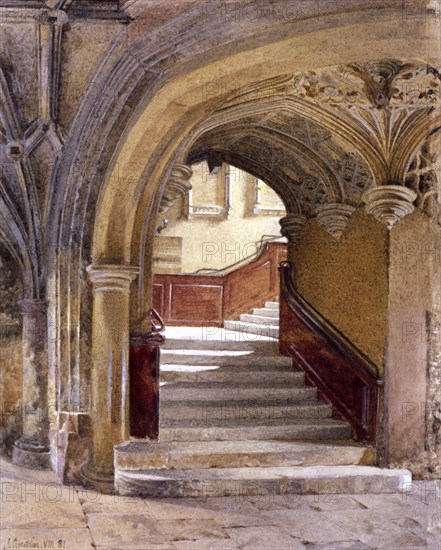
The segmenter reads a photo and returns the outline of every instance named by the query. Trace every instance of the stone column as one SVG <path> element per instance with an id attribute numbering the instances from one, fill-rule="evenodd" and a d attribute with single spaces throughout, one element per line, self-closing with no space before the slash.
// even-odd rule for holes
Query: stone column
<path id="1" fill-rule="evenodd" d="M 87 269 L 93 288 L 93 325 L 96 329 L 93 336 L 91 355 L 91 406 L 92 446 L 88 465 L 83 470 L 84 481 L 92 483 L 104 492 L 108 492 L 113 489 L 113 463 L 114 445 L 129 439 L 129 304 L 130 284 L 136 277 L 139 271 L 137 267 L 121 265 L 91 265 Z"/>
<path id="2" fill-rule="evenodd" d="M 26 299 L 19 302 L 23 319 L 22 329 L 23 333 L 22 339 L 23 343 L 23 391 L 22 398 L 23 420 L 23 435 L 14 443 L 13 456 L 13 463 L 35 469 L 45 469 L 51 467 L 49 435 L 48 393 L 47 327 L 47 301 Z"/>

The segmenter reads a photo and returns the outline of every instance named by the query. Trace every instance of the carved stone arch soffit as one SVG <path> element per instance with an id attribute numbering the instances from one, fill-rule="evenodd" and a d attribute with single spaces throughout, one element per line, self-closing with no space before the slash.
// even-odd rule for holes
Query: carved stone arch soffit
<path id="1" fill-rule="evenodd" d="M 384 60 L 329 67 L 308 72 L 288 74 L 249 85 L 228 95 L 223 102 L 198 130 L 196 143 L 203 141 L 203 136 L 224 129 L 223 140 L 228 132 L 246 134 L 245 144 L 236 138 L 235 147 L 246 147 L 259 133 L 266 132 L 272 134 L 267 143 L 283 143 L 293 159 L 297 148 L 297 161 L 291 165 L 311 190 L 319 186 L 317 181 L 311 181 L 311 166 L 315 175 L 322 162 L 330 169 L 324 181 L 328 185 L 337 177 L 340 196 L 329 194 L 324 202 L 354 206 L 363 202 L 363 194 L 367 189 L 377 186 L 403 186 L 410 159 L 415 156 L 416 144 L 423 142 L 429 131 L 433 131 L 439 111 L 440 75 L 436 68 L 417 62 L 402 62 L 398 60 Z M 432 210 L 435 192 L 431 190 L 416 203 Z M 296 179 L 289 167 L 285 172 L 291 185 Z M 428 179 L 433 180 L 433 176 L 425 175 L 426 185 Z M 323 216 L 323 209 L 318 209 L 318 217 Z"/>
<path id="2" fill-rule="evenodd" d="M 276 111 L 269 113 L 247 117 L 211 130 L 200 136 L 193 146 L 191 150 L 227 149 L 246 159 L 259 159 L 269 173 L 265 181 L 280 181 L 286 189 L 275 189 L 283 198 L 289 189 L 290 197 L 287 206 L 288 211 L 301 212 L 310 217 L 315 215 L 316 207 L 328 203 L 336 204 L 345 203 L 354 207 L 360 204 L 362 194 L 372 183 L 372 178 L 369 168 L 357 152 L 343 149 L 333 138 L 329 131 L 303 117 L 284 111 Z M 247 165 L 247 160 L 244 168 L 251 172 Z"/>
<path id="3" fill-rule="evenodd" d="M 229 95 L 219 110 L 219 117 L 238 117 L 246 104 L 251 111 L 287 110 L 301 115 L 331 132 L 333 139 L 338 139 L 342 144 L 353 145 L 371 168 L 377 186 L 397 180 L 400 169 L 396 160 L 408 142 L 412 143 L 427 125 L 430 113 L 439 106 L 440 90 L 439 73 L 437 69 L 418 61 L 404 62 L 397 60 L 386 60 L 376 62 L 354 63 L 343 66 L 333 66 L 306 72 L 289 74 L 252 84 Z"/>

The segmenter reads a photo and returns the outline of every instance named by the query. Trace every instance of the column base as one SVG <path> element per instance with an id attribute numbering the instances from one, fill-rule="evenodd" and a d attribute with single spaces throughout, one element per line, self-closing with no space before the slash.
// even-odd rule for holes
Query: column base
<path id="1" fill-rule="evenodd" d="M 98 471 L 92 466 L 89 464 L 87 464 L 81 468 L 81 477 L 82 483 L 86 488 L 94 490 L 99 493 L 106 494 L 115 494 L 114 477 L 114 472 L 104 473 Z"/>
<path id="2" fill-rule="evenodd" d="M 12 460 L 14 464 L 31 469 L 39 469 L 44 470 L 52 468 L 50 453 L 49 448 L 40 444 L 28 440 L 23 438 L 21 438 L 14 442 Z"/>

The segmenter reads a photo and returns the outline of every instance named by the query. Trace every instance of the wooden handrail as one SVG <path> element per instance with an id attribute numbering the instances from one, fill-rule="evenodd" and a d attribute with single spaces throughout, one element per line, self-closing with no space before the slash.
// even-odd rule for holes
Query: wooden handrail
<path id="1" fill-rule="evenodd" d="M 262 254 L 268 249 L 268 245 L 277 243 L 282 244 L 278 239 L 282 239 L 283 237 L 277 237 L 273 235 L 263 235 L 260 241 L 256 241 L 251 244 L 259 244 L 257 251 L 250 255 L 237 261 L 226 267 L 220 269 L 204 268 L 199 269 L 191 275 L 216 275 L 223 276 L 228 275 L 231 271 L 235 271 L 248 264 L 259 259 Z M 269 240 L 264 238 L 269 237 Z"/>
<path id="2" fill-rule="evenodd" d="M 307 301 L 295 287 L 291 277 L 291 264 L 285 261 L 279 268 L 281 280 L 281 294 L 280 299 L 281 307 L 279 344 L 281 353 L 292 357 L 294 366 L 304 371 L 307 381 L 318 388 L 319 394 L 332 403 L 334 416 L 345 419 L 350 423 L 353 436 L 360 441 L 378 444 L 380 439 L 382 418 L 383 380 L 378 366 L 313 306 Z"/>
<path id="3" fill-rule="evenodd" d="M 378 366 L 353 343 L 349 338 L 327 319 L 309 302 L 304 297 L 294 286 L 291 276 L 291 266 L 290 262 L 282 262 L 279 268 L 282 278 L 282 291 L 285 291 L 285 297 L 289 304 L 309 327 L 313 330 L 317 330 L 333 345 L 340 349 L 342 353 L 351 355 L 355 361 L 357 366 L 361 368 L 368 374 L 374 374 L 377 382 L 382 382 L 382 378 Z"/>

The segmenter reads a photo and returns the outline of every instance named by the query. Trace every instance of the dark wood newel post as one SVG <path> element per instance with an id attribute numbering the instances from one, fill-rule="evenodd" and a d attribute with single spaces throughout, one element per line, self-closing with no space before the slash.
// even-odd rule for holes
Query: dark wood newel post
<path id="1" fill-rule="evenodd" d="M 129 360 L 130 382 L 130 436 L 142 439 L 158 440 L 159 434 L 159 385 L 160 363 L 160 346 L 164 343 L 165 339 L 160 333 L 165 327 L 157 315 L 162 326 L 158 329 L 154 328 L 151 333 L 132 333 L 130 339 L 130 353 Z"/>

